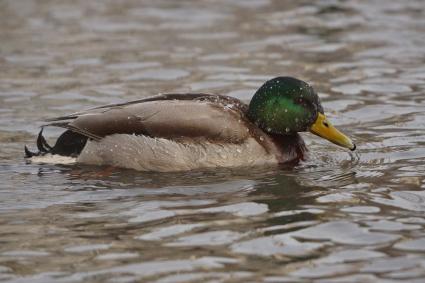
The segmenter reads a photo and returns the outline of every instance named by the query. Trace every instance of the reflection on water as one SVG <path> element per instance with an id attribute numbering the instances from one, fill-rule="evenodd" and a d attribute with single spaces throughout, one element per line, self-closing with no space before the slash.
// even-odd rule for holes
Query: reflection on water
<path id="1" fill-rule="evenodd" d="M 241 1 L 148 1 L 84 1 L 71 2 L 61 1 L 2 1 L 0 12 L 0 281 L 21 282 L 211 282 L 424 282 L 425 210 L 425 130 L 425 77 L 424 56 L 425 7 L 422 1 L 317 1 L 313 3 L 259 0 Z M 24 164 L 23 145 L 32 143 L 44 116 L 55 116 L 102 104 L 126 101 L 161 92 L 213 92 L 231 95 L 247 101 L 264 81 L 278 75 L 291 75 L 310 81 L 319 92 L 326 110 L 334 123 L 354 138 L 359 147 L 357 153 L 345 152 L 324 141 L 305 134 L 310 151 L 308 160 L 294 168 L 278 167 L 212 170 L 162 174 L 89 166 Z M 52 129 L 47 136 L 54 137 L 59 131 Z"/>

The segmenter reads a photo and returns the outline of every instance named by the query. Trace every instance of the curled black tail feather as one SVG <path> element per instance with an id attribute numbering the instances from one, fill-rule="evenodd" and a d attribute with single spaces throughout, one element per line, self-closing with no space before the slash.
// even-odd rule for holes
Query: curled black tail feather
<path id="1" fill-rule="evenodd" d="M 40 155 L 39 151 L 38 153 L 31 152 L 25 144 L 24 148 L 25 154 L 25 158 L 31 158 L 31 157 Z"/>
<path id="2" fill-rule="evenodd" d="M 39 152 L 43 153 L 47 153 L 51 151 L 52 149 L 52 148 L 46 141 L 42 134 L 43 130 L 43 127 L 42 127 L 38 135 L 37 142 L 37 147 L 39 151 Z"/>
<path id="3" fill-rule="evenodd" d="M 30 158 L 34 156 L 38 156 L 43 155 L 49 152 L 52 148 L 47 142 L 43 136 L 42 134 L 43 130 L 43 127 L 42 127 L 38 135 L 36 143 L 38 150 L 38 152 L 34 152 L 30 151 L 26 145 L 25 145 L 24 149 L 25 155 L 26 158 Z"/>
<path id="4" fill-rule="evenodd" d="M 52 154 L 58 154 L 58 155 L 75 157 L 79 155 L 83 149 L 86 143 L 88 138 L 78 133 L 73 132 L 70 130 L 65 131 L 57 140 L 53 147 L 49 145 L 42 134 L 43 132 L 43 127 L 39 132 L 36 143 L 39 152 L 33 152 L 28 149 L 26 145 L 24 148 L 26 158 L 30 158 L 34 156 L 41 156 L 49 153 Z"/>

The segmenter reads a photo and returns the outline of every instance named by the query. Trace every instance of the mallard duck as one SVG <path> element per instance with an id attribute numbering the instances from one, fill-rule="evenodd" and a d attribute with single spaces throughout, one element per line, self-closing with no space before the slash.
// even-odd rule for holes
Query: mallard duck
<path id="1" fill-rule="evenodd" d="M 107 105 L 47 120 L 47 124 L 43 126 L 37 139 L 38 152 L 34 153 L 25 148 L 26 158 L 49 154 L 74 157 L 78 163 L 97 165 L 109 165 L 145 171 L 178 171 L 202 168 L 248 166 L 266 164 L 295 163 L 305 158 L 306 146 L 298 132 L 308 131 L 343 147 L 353 150 L 357 147 L 348 137 L 337 130 L 326 118 L 318 96 L 312 87 L 305 82 L 291 77 L 277 77 L 264 83 L 256 92 L 248 105 L 233 97 L 213 94 L 164 94 L 124 103 Z M 44 126 L 54 126 L 66 129 L 53 146 L 48 145 L 42 134 Z"/>

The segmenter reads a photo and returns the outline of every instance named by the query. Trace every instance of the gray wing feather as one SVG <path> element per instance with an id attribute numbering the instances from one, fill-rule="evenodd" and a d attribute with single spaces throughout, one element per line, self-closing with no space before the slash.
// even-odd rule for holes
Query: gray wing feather
<path id="1" fill-rule="evenodd" d="M 132 134 L 173 139 L 198 138 L 204 138 L 217 141 L 237 143 L 244 141 L 248 137 L 250 122 L 245 118 L 246 105 L 234 98 L 216 95 L 196 94 L 166 94 L 129 102 L 98 107 L 65 116 L 50 119 L 51 123 L 47 125 L 64 127 L 93 139 L 98 140 L 105 136 L 113 134 Z"/>

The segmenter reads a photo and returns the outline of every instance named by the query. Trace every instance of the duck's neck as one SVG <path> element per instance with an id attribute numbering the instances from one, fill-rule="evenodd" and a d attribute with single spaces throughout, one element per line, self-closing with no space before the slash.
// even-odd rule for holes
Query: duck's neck
<path id="1" fill-rule="evenodd" d="M 304 141 L 298 133 L 290 135 L 269 134 L 277 150 L 277 158 L 279 162 L 283 164 L 292 163 L 297 163 L 301 160 L 305 160 L 305 156 L 307 151 Z"/>

